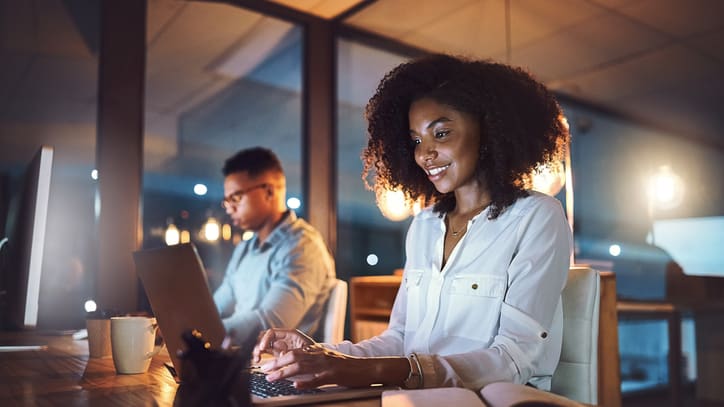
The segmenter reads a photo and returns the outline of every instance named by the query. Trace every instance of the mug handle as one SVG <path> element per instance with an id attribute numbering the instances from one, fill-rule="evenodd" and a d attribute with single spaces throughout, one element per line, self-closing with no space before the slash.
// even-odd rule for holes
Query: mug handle
<path id="1" fill-rule="evenodd" d="M 144 356 L 145 359 L 151 358 L 155 356 L 161 351 L 165 344 L 165 341 L 162 336 L 157 333 L 161 332 L 158 329 L 158 323 L 155 323 L 150 326 L 151 330 L 155 333 L 157 337 L 160 337 L 160 342 L 154 346 L 154 350 L 150 352 L 147 352 Z"/>

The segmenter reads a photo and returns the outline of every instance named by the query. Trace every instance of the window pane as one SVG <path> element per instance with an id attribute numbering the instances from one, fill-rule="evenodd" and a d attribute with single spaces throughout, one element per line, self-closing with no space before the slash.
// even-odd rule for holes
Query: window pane
<path id="1" fill-rule="evenodd" d="M 352 276 L 389 274 L 404 265 L 404 239 L 411 217 L 400 221 L 391 221 L 383 216 L 376 204 L 375 194 L 365 188 L 361 175 L 362 167 L 360 155 L 367 142 L 366 131 L 367 125 L 364 119 L 364 108 L 385 73 L 403 61 L 403 57 L 343 39 L 338 41 L 338 130 L 337 162 L 338 168 L 338 230 L 337 269 L 338 276 L 346 279 Z"/>
<path id="2" fill-rule="evenodd" d="M 6 214 L 18 196 L 23 171 L 41 145 L 52 146 L 54 151 L 44 250 L 41 272 L 38 324 L 41 329 L 72 329 L 84 326 L 84 301 L 91 297 L 95 271 L 96 236 L 94 210 L 95 183 L 91 176 L 95 161 L 99 24 L 99 2 L 65 2 L 49 0 L 31 1 L 8 1 L 0 3 L 0 145 L 0 238 L 11 233 L 5 222 L 12 222 Z"/>
<path id="3" fill-rule="evenodd" d="M 268 147 L 277 153 L 287 174 L 288 196 L 300 198 L 303 212 L 301 153 L 301 64 L 302 29 L 298 26 L 230 5 L 199 2 L 182 2 L 166 0 L 148 2 L 146 94 L 143 190 L 143 214 L 144 248 L 165 245 L 165 232 L 172 223 L 178 229 L 180 241 L 187 237 L 196 244 L 209 273 L 212 287 L 217 283 L 233 248 L 233 239 L 240 239 L 240 231 L 235 230 L 232 238 L 222 232 L 229 222 L 220 204 L 223 194 L 222 165 L 226 159 L 240 149 L 255 146 Z M 201 231 L 210 218 L 223 228 L 218 240 L 208 240 Z M 207 191 L 202 196 L 193 191 L 196 184 L 203 184 Z"/>

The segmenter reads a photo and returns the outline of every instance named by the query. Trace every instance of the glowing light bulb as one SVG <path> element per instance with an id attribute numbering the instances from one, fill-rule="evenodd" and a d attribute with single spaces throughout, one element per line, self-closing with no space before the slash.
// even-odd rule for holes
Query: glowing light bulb
<path id="1" fill-rule="evenodd" d="M 178 244 L 180 240 L 180 234 L 178 229 L 175 224 L 171 223 L 167 227 L 165 234 L 165 243 L 169 246 Z"/>
<path id="2" fill-rule="evenodd" d="M 377 194 L 377 203 L 380 210 L 385 217 L 393 221 L 400 221 L 405 219 L 410 215 L 411 211 L 407 204 L 405 194 L 399 190 L 394 190 L 380 189 Z"/>
<path id="3" fill-rule="evenodd" d="M 200 184 L 195 184 L 193 188 L 194 193 L 199 196 L 205 196 L 208 191 L 208 189 L 206 185 L 202 184 L 198 183 Z"/>
<path id="4" fill-rule="evenodd" d="M 295 197 L 290 197 L 287 201 L 287 206 L 292 209 L 297 209 L 301 207 L 301 200 Z"/>
<path id="5" fill-rule="evenodd" d="M 89 313 L 94 312 L 97 310 L 97 305 L 95 301 L 91 299 L 92 300 L 89 300 L 85 301 L 84 306 L 85 311 Z"/>
<path id="6" fill-rule="evenodd" d="M 206 240 L 211 241 L 217 241 L 220 236 L 220 226 L 217 220 L 213 217 L 209 217 L 207 221 L 203 227 L 203 235 Z"/>

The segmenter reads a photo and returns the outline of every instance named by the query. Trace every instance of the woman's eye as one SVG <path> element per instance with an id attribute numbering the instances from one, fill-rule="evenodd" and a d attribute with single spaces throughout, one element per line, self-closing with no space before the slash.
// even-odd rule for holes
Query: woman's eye
<path id="1" fill-rule="evenodd" d="M 435 133 L 435 137 L 438 138 L 442 138 L 448 135 L 449 131 L 447 130 L 442 130 L 440 131 L 436 131 Z"/>
<path id="2" fill-rule="evenodd" d="M 421 142 L 422 141 L 418 138 L 414 138 L 416 139 L 411 139 L 410 141 L 413 146 L 419 145 Z"/>

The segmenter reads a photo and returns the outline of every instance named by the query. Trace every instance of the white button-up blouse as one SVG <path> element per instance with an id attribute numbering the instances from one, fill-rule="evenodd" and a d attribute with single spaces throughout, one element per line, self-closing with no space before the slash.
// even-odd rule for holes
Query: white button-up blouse
<path id="1" fill-rule="evenodd" d="M 489 383 L 501 381 L 532 384 L 539 388 L 549 389 L 551 377 L 559 360 L 562 336 L 561 292 L 566 280 L 572 247 L 572 235 L 559 201 L 546 195 L 531 191 L 528 197 L 519 199 L 494 220 L 488 220 L 488 208 L 469 221 L 466 233 L 451 253 L 445 266 L 441 268 L 445 230 L 444 218 L 429 208 L 417 215 L 409 228 L 406 244 L 407 257 L 403 280 L 394 304 L 388 329 L 379 336 L 354 344 L 348 341 L 327 347 L 355 356 L 400 356 L 416 353 L 422 366 L 424 387 L 458 386 L 477 390 Z"/>

